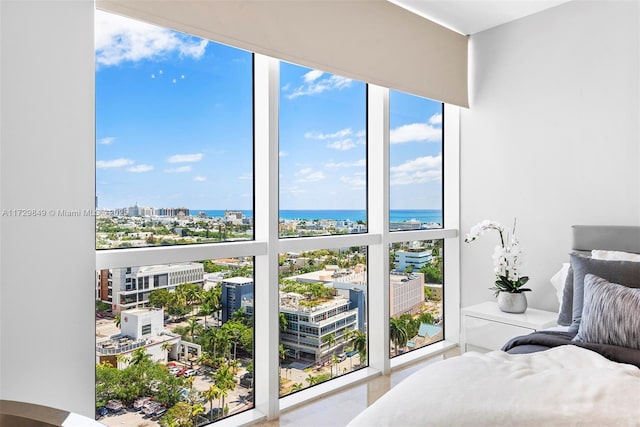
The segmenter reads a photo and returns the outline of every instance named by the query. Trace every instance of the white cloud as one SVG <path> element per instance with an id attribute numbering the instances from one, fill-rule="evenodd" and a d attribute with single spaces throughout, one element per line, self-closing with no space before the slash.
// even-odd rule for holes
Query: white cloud
<path id="1" fill-rule="evenodd" d="M 340 177 L 340 181 L 346 184 L 352 188 L 353 189 L 360 189 L 366 186 L 366 180 L 362 174 L 356 174 L 352 176 L 342 176 Z"/>
<path id="2" fill-rule="evenodd" d="M 127 169 L 128 172 L 139 173 L 148 172 L 154 169 L 155 168 L 151 165 L 142 164 L 140 165 L 136 165 Z"/>
<path id="3" fill-rule="evenodd" d="M 440 154 L 436 156 L 429 156 L 419 157 L 415 159 L 406 162 L 398 166 L 394 166 L 390 168 L 390 172 L 408 172 L 427 169 L 441 168 L 442 164 L 442 157 Z"/>
<path id="4" fill-rule="evenodd" d="M 325 179 L 326 177 L 322 171 L 315 171 L 311 168 L 304 168 L 297 172 L 296 175 L 301 178 L 296 179 L 295 182 L 315 182 L 320 181 Z"/>
<path id="5" fill-rule="evenodd" d="M 121 159 L 107 160 L 109 161 L 100 160 L 96 161 L 96 168 L 117 168 L 125 166 L 131 165 L 135 162 L 134 161 L 124 158 L 119 158 Z"/>
<path id="6" fill-rule="evenodd" d="M 99 66 L 114 66 L 126 61 L 134 62 L 146 59 L 153 59 L 177 52 L 181 56 L 200 58 L 204 54 L 208 41 L 179 33 L 142 22 L 100 11 L 95 12 L 95 41 L 96 61 Z"/>
<path id="7" fill-rule="evenodd" d="M 207 177 L 203 176 L 197 176 L 193 178 L 193 181 L 198 182 L 203 182 L 207 181 Z"/>
<path id="8" fill-rule="evenodd" d="M 435 114 L 429 118 L 428 123 L 435 126 L 438 125 L 442 125 L 442 115 L 441 113 L 437 113 Z"/>
<path id="9" fill-rule="evenodd" d="M 195 154 L 177 154 L 172 156 L 167 159 L 167 162 L 172 163 L 198 162 L 199 161 L 203 158 L 203 154 L 201 153 L 197 153 Z"/>
<path id="10" fill-rule="evenodd" d="M 437 181 L 442 180 L 442 156 L 440 154 L 436 156 L 430 156 L 420 157 L 390 168 L 390 185 L 404 185 Z"/>
<path id="11" fill-rule="evenodd" d="M 303 136 L 308 139 L 322 140 L 339 138 L 343 138 L 352 134 L 352 130 L 350 128 L 346 128 L 333 133 L 329 133 L 325 134 L 316 132 L 306 132 Z"/>
<path id="12" fill-rule="evenodd" d="M 355 142 L 350 138 L 346 138 L 354 134 L 351 128 L 345 128 L 332 133 L 322 133 L 313 131 L 304 133 L 304 138 L 323 141 L 324 140 L 333 140 L 335 141 L 328 142 L 326 146 L 329 148 L 344 151 L 352 149 L 358 144 L 362 144 L 366 141 L 359 139 Z M 364 131 L 360 131 L 355 134 L 358 136 L 364 133 Z"/>
<path id="13" fill-rule="evenodd" d="M 291 186 L 293 187 L 286 188 L 284 191 L 289 194 L 301 194 L 306 193 L 306 190 L 303 188 L 296 186 Z"/>
<path id="14" fill-rule="evenodd" d="M 316 80 L 324 74 L 324 72 L 316 69 L 315 69 L 308 72 L 303 76 L 305 83 L 310 83 Z"/>
<path id="15" fill-rule="evenodd" d="M 355 147 L 357 145 L 350 139 L 343 139 L 345 140 L 340 140 L 327 143 L 327 147 L 341 151 L 346 151 L 351 149 Z"/>
<path id="16" fill-rule="evenodd" d="M 361 159 L 354 162 L 330 162 L 325 164 L 324 166 L 329 169 L 343 168 L 348 167 L 362 167 L 366 166 L 366 159 Z"/>
<path id="17" fill-rule="evenodd" d="M 411 142 L 437 142 L 441 141 L 442 130 L 440 128 L 436 128 L 428 124 L 420 123 L 415 123 L 413 124 L 403 125 L 390 131 L 390 142 L 393 144 Z"/>
<path id="18" fill-rule="evenodd" d="M 419 171 L 411 173 L 401 173 L 392 175 L 390 181 L 390 185 L 394 186 L 401 185 L 418 184 L 436 181 L 441 181 L 442 172 L 438 170 L 431 170 L 429 171 Z"/>
<path id="19" fill-rule="evenodd" d="M 167 173 L 182 173 L 189 172 L 193 169 L 192 168 L 191 166 L 180 166 L 180 167 L 169 169 L 165 169 L 164 172 Z"/>
<path id="20" fill-rule="evenodd" d="M 241 175 L 237 178 L 240 180 L 252 180 L 253 178 L 253 177 L 252 173 L 246 173 Z"/>
<path id="21" fill-rule="evenodd" d="M 97 143 L 103 145 L 108 145 L 112 144 L 115 140 L 117 138 L 113 137 L 104 137 L 97 140 Z"/>
<path id="22" fill-rule="evenodd" d="M 332 90 L 341 90 L 350 87 L 353 79 L 350 79 L 334 75 L 330 75 L 329 77 L 319 79 L 317 76 L 315 80 L 309 81 L 306 77 L 312 72 L 310 72 L 305 75 L 305 84 L 302 85 L 294 89 L 292 93 L 285 97 L 290 100 L 303 96 L 313 95 Z"/>
<path id="23" fill-rule="evenodd" d="M 279 157 L 284 157 L 288 156 L 288 153 L 285 151 L 279 151 Z"/>

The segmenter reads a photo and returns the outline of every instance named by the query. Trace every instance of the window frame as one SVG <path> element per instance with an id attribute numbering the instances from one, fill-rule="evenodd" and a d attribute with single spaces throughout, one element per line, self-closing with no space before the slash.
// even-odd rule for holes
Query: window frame
<path id="1" fill-rule="evenodd" d="M 367 96 L 367 233 L 290 239 L 279 237 L 278 116 L 279 94 L 279 60 L 254 52 L 254 100 L 254 240 L 162 247 L 95 250 L 95 270 L 250 255 L 254 260 L 254 361 L 255 365 L 254 408 L 217 422 L 220 426 L 241 424 L 263 419 L 276 419 L 282 411 L 367 378 L 388 373 L 396 367 L 443 352 L 457 345 L 460 325 L 459 219 L 459 108 L 445 103 L 444 110 L 447 121 L 443 128 L 445 143 L 443 149 L 443 229 L 389 232 L 389 89 L 368 83 Z M 297 251 L 367 245 L 368 263 L 368 367 L 279 399 L 278 356 L 279 335 L 278 331 L 279 313 L 278 253 Z M 444 239 L 445 306 L 443 310 L 446 324 L 444 340 L 391 359 L 389 355 L 389 273 L 388 258 L 389 244 L 411 240 L 428 240 Z M 384 313 L 373 317 L 371 313 Z"/>

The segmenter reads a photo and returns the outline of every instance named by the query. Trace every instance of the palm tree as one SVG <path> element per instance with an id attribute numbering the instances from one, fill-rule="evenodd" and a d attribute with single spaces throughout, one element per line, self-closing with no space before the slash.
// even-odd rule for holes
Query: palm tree
<path id="1" fill-rule="evenodd" d="M 360 358 L 360 364 L 366 364 L 367 354 L 367 338 L 366 333 L 357 329 L 352 332 L 352 343 L 355 350 L 357 350 Z"/>
<path id="2" fill-rule="evenodd" d="M 151 363 L 151 356 L 147 353 L 145 348 L 139 348 L 134 350 L 131 354 L 130 364 L 135 366 L 136 365 L 145 365 Z"/>
<path id="3" fill-rule="evenodd" d="M 204 328 L 206 329 L 208 328 L 207 321 L 207 316 L 211 314 L 213 310 L 213 308 L 210 303 L 206 301 L 202 301 L 198 315 L 202 316 L 204 320 Z"/>
<path id="4" fill-rule="evenodd" d="M 189 331 L 189 327 L 187 326 L 178 326 L 173 329 L 173 333 L 180 335 L 181 339 L 185 341 L 189 341 L 189 336 L 190 338 Z"/>
<path id="5" fill-rule="evenodd" d="M 130 361 L 130 357 L 127 355 L 120 353 L 122 354 L 118 354 L 115 356 L 116 360 L 116 368 L 119 368 L 120 370 L 120 365 L 123 364 L 128 364 Z"/>
<path id="6" fill-rule="evenodd" d="M 197 330 L 199 332 L 202 327 L 198 322 L 197 319 L 192 317 L 193 318 L 189 318 L 187 327 L 189 331 L 190 340 L 195 343 L 195 334 Z"/>
<path id="7" fill-rule="evenodd" d="M 233 343 L 233 360 L 236 361 L 237 349 L 237 345 L 239 341 L 242 334 L 242 329 L 243 325 L 234 321 L 226 322 L 223 326 L 222 330 L 225 330 L 229 341 Z"/>
<path id="8" fill-rule="evenodd" d="M 331 359 L 331 377 L 333 377 L 333 367 L 339 363 L 339 361 L 338 357 L 334 354 L 332 354 Z M 336 368 L 336 375 L 338 374 L 338 370 Z"/>
<path id="9" fill-rule="evenodd" d="M 322 338 L 323 343 L 329 344 L 328 345 L 328 349 L 329 351 L 334 344 L 335 344 L 336 340 L 335 334 L 333 333 L 331 333 Z"/>
<path id="10" fill-rule="evenodd" d="M 119 314 L 117 314 L 114 319 L 114 323 L 117 328 L 120 328 L 121 324 L 121 315 Z"/>
<path id="11" fill-rule="evenodd" d="M 168 360 L 168 354 L 173 345 L 171 342 L 167 341 L 162 344 L 161 348 L 165 353 L 165 358 L 167 362 Z"/>
<path id="12" fill-rule="evenodd" d="M 218 286 L 202 292 L 201 307 L 200 314 L 204 316 L 205 322 L 205 329 L 207 326 L 207 316 L 212 315 L 220 310 L 221 292 L 221 288 Z"/>
<path id="13" fill-rule="evenodd" d="M 394 343 L 395 349 L 395 354 L 398 355 L 398 346 L 403 347 L 405 346 L 408 340 L 408 335 L 406 326 L 404 321 L 398 318 L 392 317 L 390 320 L 390 330 L 389 332 L 390 336 L 390 340 Z"/>
<path id="14" fill-rule="evenodd" d="M 295 383 L 291 388 L 291 392 L 299 391 L 300 390 L 304 388 L 303 384 L 301 383 Z"/>
<path id="15" fill-rule="evenodd" d="M 213 401 L 216 399 L 220 399 L 222 392 L 215 384 L 211 386 L 206 390 L 203 393 L 204 398 L 209 401 L 210 405 L 210 421 L 213 421 Z"/>
<path id="16" fill-rule="evenodd" d="M 308 381 L 309 386 L 312 386 L 318 383 L 319 377 L 311 374 L 309 374 L 306 379 L 307 383 Z"/>
<path id="17" fill-rule="evenodd" d="M 192 306 L 193 305 L 201 302 L 204 297 L 204 291 L 197 285 L 189 284 L 185 292 L 185 297 L 188 305 Z"/>
<path id="18" fill-rule="evenodd" d="M 279 315 L 279 329 L 281 333 L 286 331 L 288 326 L 288 322 L 286 317 L 284 313 L 280 312 Z"/>
<path id="19" fill-rule="evenodd" d="M 227 329 L 210 329 L 214 332 L 211 335 L 211 341 L 213 344 L 213 354 L 214 358 L 218 357 L 218 350 L 223 356 L 228 354 L 230 350 L 231 342 L 228 333 Z"/>
<path id="20" fill-rule="evenodd" d="M 234 376 L 230 369 L 229 365 L 225 364 L 226 365 L 221 366 L 216 373 L 212 378 L 216 386 L 220 389 L 221 395 L 221 408 L 224 412 L 224 400 L 228 393 L 230 391 L 235 389 L 235 385 Z"/>

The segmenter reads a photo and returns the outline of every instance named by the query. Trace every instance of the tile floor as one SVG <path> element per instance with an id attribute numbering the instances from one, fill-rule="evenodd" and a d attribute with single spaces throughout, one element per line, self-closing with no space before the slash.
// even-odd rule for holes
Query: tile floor
<path id="1" fill-rule="evenodd" d="M 359 384 L 296 408 L 282 413 L 278 420 L 261 422 L 255 425 L 262 427 L 338 427 L 345 426 L 353 418 L 387 391 L 411 374 L 427 364 L 460 354 L 459 348 L 455 348 L 433 358 L 425 360 L 394 370 L 390 375 L 377 377 L 365 383 Z"/>

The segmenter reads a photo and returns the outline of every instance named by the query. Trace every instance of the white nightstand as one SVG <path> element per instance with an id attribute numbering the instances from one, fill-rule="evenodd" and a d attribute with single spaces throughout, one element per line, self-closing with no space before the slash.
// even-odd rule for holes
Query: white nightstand
<path id="1" fill-rule="evenodd" d="M 511 338 L 522 335 L 526 335 L 532 332 L 550 327 L 557 326 L 558 313 L 529 308 L 522 314 L 505 313 L 499 310 L 496 302 L 486 302 L 462 309 L 462 327 L 461 348 L 463 352 L 470 351 L 486 352 L 500 349 Z"/>

